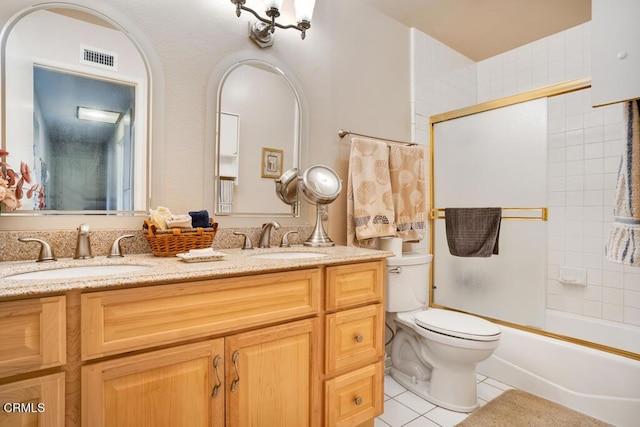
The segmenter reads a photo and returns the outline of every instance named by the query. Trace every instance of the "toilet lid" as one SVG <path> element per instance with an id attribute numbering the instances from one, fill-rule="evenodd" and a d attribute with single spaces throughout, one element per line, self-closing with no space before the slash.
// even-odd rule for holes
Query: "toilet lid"
<path id="1" fill-rule="evenodd" d="M 469 315 L 448 310 L 434 309 L 428 309 L 415 314 L 415 322 L 419 326 L 434 332 L 461 338 L 479 341 L 493 341 L 498 339 L 501 333 L 499 326 L 484 319 Z"/>

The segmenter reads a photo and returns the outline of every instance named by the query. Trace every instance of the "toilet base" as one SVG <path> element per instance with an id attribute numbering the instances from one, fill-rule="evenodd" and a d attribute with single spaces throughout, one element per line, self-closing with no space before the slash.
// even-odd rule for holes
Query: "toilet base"
<path id="1" fill-rule="evenodd" d="M 392 365 L 390 372 L 391 377 L 400 384 L 415 394 L 436 405 L 456 412 L 470 413 L 479 406 L 477 401 L 475 405 L 457 405 L 450 402 L 443 401 L 433 397 L 430 393 L 431 384 L 430 381 L 422 381 L 408 375 L 396 369 Z"/>

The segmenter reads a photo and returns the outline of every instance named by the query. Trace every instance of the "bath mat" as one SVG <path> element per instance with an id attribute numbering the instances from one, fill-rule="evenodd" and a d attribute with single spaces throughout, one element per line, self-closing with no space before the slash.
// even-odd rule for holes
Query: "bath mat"
<path id="1" fill-rule="evenodd" d="M 541 427 L 567 427 L 571 426 L 578 427 L 602 427 L 611 425 L 561 405 L 520 390 L 511 389 L 507 391 L 473 412 L 463 421 L 455 427 L 514 427 L 518 426 Z"/>

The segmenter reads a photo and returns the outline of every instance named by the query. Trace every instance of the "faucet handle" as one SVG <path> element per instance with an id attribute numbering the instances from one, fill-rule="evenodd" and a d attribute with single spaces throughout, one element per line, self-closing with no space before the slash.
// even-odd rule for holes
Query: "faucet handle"
<path id="1" fill-rule="evenodd" d="M 244 240 L 242 248 L 243 250 L 252 249 L 253 249 L 253 245 L 251 240 L 247 233 L 238 232 L 234 231 L 233 234 L 236 235 L 240 235 L 244 236 Z"/>
<path id="2" fill-rule="evenodd" d="M 126 238 L 130 238 L 134 237 L 134 234 L 127 234 L 119 237 L 114 241 L 111 247 L 110 252 L 107 256 L 108 258 L 119 257 L 124 257 L 121 246 L 121 241 Z"/>
<path id="3" fill-rule="evenodd" d="M 290 245 L 288 235 L 291 234 L 298 234 L 298 231 L 287 231 L 283 236 L 280 245 L 280 247 L 286 248 L 291 246 Z"/>
<path id="4" fill-rule="evenodd" d="M 55 261 L 57 260 L 50 245 L 45 241 L 40 239 L 34 238 L 19 238 L 18 240 L 22 242 L 36 242 L 40 243 L 40 250 L 38 258 L 36 262 L 42 262 Z"/>

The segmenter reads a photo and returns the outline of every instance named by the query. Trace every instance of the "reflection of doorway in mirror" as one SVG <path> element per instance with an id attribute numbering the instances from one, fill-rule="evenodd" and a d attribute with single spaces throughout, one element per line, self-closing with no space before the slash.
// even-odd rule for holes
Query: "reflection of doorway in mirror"
<path id="1" fill-rule="evenodd" d="M 270 148 L 262 148 L 262 167 L 261 178 L 270 178 L 274 179 L 278 178 L 282 175 L 283 161 L 283 150 L 281 150 Z"/>
<path id="2" fill-rule="evenodd" d="M 34 133 L 34 151 L 40 152 L 40 159 L 35 159 L 36 163 L 43 161 L 48 164 L 50 184 L 45 188 L 46 210 L 131 210 L 133 206 L 132 176 L 134 171 L 135 145 L 133 126 L 135 107 L 136 86 L 128 83 L 106 79 L 55 68 L 35 65 L 33 69 L 33 94 L 34 116 L 39 118 L 40 131 Z"/>

